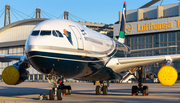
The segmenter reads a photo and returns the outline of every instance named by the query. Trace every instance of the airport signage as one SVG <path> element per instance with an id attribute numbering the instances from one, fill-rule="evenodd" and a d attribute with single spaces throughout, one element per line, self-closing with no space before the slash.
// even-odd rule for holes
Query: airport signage
<path id="1" fill-rule="evenodd" d="M 143 31 L 155 30 L 164 29 L 168 29 L 173 28 L 173 23 L 171 22 L 166 23 L 168 22 L 165 23 L 158 23 L 154 24 L 151 22 L 152 23 L 147 23 L 144 25 L 137 24 L 138 30 L 137 29 L 138 32 Z"/>
<path id="2" fill-rule="evenodd" d="M 164 32 L 173 31 L 180 30 L 180 18 L 179 16 L 177 17 L 173 17 L 165 18 L 157 19 L 147 20 L 134 22 L 130 22 L 126 23 L 125 27 L 125 31 L 126 35 L 142 34 L 153 33 Z M 118 36 L 119 34 L 119 32 L 120 24 L 115 24 L 114 27 L 114 36 Z"/>
<path id="3" fill-rule="evenodd" d="M 177 27 L 180 27 L 180 19 L 176 19 L 177 25 Z"/>
<path id="4" fill-rule="evenodd" d="M 126 34 L 130 34 L 132 32 L 133 28 L 131 24 L 130 23 L 126 23 L 125 28 L 125 32 Z"/>

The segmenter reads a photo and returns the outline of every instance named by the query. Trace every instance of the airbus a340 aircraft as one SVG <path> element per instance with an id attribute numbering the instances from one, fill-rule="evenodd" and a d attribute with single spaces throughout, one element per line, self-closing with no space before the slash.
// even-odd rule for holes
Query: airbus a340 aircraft
<path id="1" fill-rule="evenodd" d="M 176 54 L 172 55 L 146 56 L 147 57 L 127 57 L 128 53 L 142 51 L 147 51 L 146 49 L 142 50 L 138 50 L 132 51 L 124 44 L 125 34 L 124 29 L 125 23 L 126 3 L 124 3 L 123 11 L 122 15 L 121 26 L 118 41 L 112 39 L 104 35 L 99 33 L 79 24 L 72 21 L 65 20 L 59 19 L 51 20 L 47 20 L 39 24 L 33 29 L 28 38 L 25 45 L 26 56 L 10 55 L 0 55 L 0 62 L 8 62 L 12 60 L 19 60 L 19 62 L 5 68 L 2 74 L 3 81 L 7 84 L 12 85 L 16 85 L 24 81 L 28 77 L 29 73 L 26 69 L 30 64 L 38 71 L 44 74 L 48 75 L 49 82 L 52 83 L 52 88 L 49 93 L 49 99 L 53 101 L 56 95 L 58 100 L 62 100 L 62 93 L 71 94 L 71 86 L 65 86 L 63 82 L 63 78 L 73 78 L 81 80 L 87 80 L 100 81 L 100 85 L 97 85 L 95 90 L 97 95 L 100 95 L 101 90 L 105 96 L 108 90 L 104 82 L 122 77 L 120 73 L 126 71 L 131 71 L 135 66 L 138 74 L 138 86 L 132 86 L 132 95 L 138 95 L 140 92 L 144 95 L 148 95 L 148 86 L 142 86 L 142 74 L 143 66 L 146 65 L 161 62 L 167 62 L 167 65 L 163 66 L 159 71 L 158 76 L 160 82 L 164 85 L 168 86 L 172 85 L 176 82 L 177 78 L 177 71 L 169 64 L 174 60 L 180 59 L 180 55 Z M 150 50 L 163 49 L 161 48 L 153 48 Z"/>

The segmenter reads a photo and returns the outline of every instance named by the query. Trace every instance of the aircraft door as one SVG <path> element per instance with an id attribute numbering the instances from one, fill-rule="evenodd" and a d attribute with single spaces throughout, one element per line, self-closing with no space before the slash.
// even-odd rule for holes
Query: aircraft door
<path id="1" fill-rule="evenodd" d="M 77 39 L 78 43 L 78 49 L 84 49 L 83 40 L 82 41 L 82 36 L 79 31 L 75 26 L 70 25 L 70 27 L 75 35 Z"/>

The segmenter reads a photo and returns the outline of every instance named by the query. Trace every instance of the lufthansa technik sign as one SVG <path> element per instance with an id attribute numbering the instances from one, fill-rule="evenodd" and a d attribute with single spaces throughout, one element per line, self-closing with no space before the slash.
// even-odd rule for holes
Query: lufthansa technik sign
<path id="1" fill-rule="evenodd" d="M 173 23 L 171 22 L 166 23 L 168 22 L 165 23 L 160 23 L 154 24 L 151 22 L 152 23 L 147 23 L 144 25 L 137 24 L 139 25 L 137 25 L 138 27 L 138 31 L 137 29 L 138 33 L 140 31 L 146 31 L 155 30 L 164 29 L 168 29 L 173 28 Z"/>
<path id="2" fill-rule="evenodd" d="M 177 16 L 176 18 L 172 18 L 168 19 L 168 20 L 164 18 L 165 19 L 160 19 L 152 20 L 148 22 L 149 21 L 143 21 L 128 23 L 126 23 L 125 28 L 125 32 L 128 36 L 129 33 L 129 35 L 134 34 L 138 34 L 154 32 L 161 32 L 166 31 L 179 30 L 180 28 L 180 20 Z M 119 30 L 119 26 L 117 29 Z"/>

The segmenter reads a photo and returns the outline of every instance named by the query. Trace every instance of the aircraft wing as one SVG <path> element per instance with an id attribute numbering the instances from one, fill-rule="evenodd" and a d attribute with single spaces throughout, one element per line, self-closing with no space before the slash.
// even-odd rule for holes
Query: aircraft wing
<path id="1" fill-rule="evenodd" d="M 170 48 L 179 47 L 177 45 L 173 45 L 173 46 L 159 47 L 153 48 L 139 49 L 134 50 L 130 50 L 130 53 L 133 53 L 142 52 L 155 50 L 166 49 Z"/>
<path id="2" fill-rule="evenodd" d="M 131 68 L 139 66 L 143 66 L 151 64 L 163 62 L 167 61 L 171 61 L 180 59 L 180 54 L 175 54 L 173 55 L 162 55 L 154 56 L 138 57 L 134 57 L 118 58 L 113 58 L 107 63 L 106 67 L 108 67 L 112 68 L 114 72 L 119 73 L 123 71 L 126 71 L 130 69 Z"/>
<path id="3" fill-rule="evenodd" d="M 0 62 L 11 62 L 13 60 L 21 60 L 21 59 L 25 60 L 26 58 L 26 56 L 22 55 L 12 55 L 0 54 Z"/>

